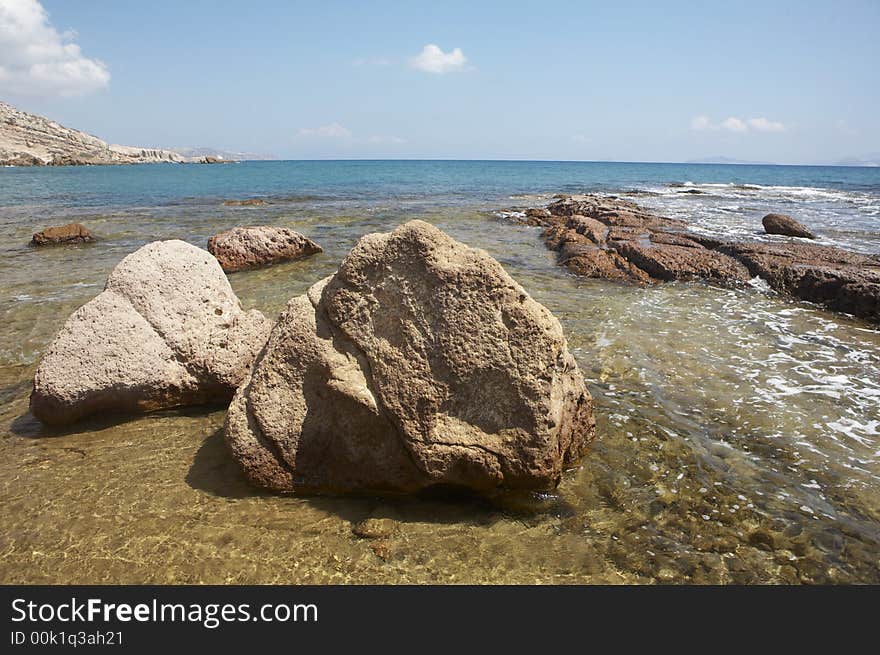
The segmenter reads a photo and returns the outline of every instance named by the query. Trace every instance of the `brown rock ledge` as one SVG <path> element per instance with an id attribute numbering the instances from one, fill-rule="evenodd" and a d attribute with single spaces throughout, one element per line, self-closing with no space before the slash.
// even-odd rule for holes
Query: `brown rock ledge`
<path id="1" fill-rule="evenodd" d="M 689 232 L 685 221 L 658 216 L 630 201 L 615 197 L 591 194 L 578 196 L 558 196 L 546 208 L 547 215 L 533 208 L 524 212 L 529 218 L 540 216 L 544 227 L 543 238 L 547 247 L 558 252 L 558 262 L 577 275 L 645 284 L 677 280 L 702 280 L 721 285 L 742 285 L 755 275 L 763 278 L 776 292 L 820 304 L 831 310 L 847 313 L 875 322 L 880 322 L 880 256 L 859 254 L 832 247 L 799 242 L 737 243 Z"/>

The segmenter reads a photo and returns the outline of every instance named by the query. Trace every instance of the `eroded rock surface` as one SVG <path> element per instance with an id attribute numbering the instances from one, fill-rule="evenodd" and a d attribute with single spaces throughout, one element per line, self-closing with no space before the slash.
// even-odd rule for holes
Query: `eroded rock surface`
<path id="1" fill-rule="evenodd" d="M 776 243 L 742 243 L 725 245 L 722 249 L 743 262 L 753 274 L 766 280 L 777 291 L 805 300 L 821 304 L 833 310 L 851 314 L 880 323 L 880 257 L 850 252 L 836 248 L 805 243 L 780 244 Z"/>
<path id="2" fill-rule="evenodd" d="M 81 243 L 86 243 L 95 241 L 94 237 L 91 233 L 84 225 L 77 223 L 72 223 L 61 226 L 51 227 L 36 233 L 32 237 L 31 244 L 39 246 L 50 245 Z"/>
<path id="3" fill-rule="evenodd" d="M 222 203 L 225 206 L 263 206 L 267 204 L 265 200 L 258 198 L 250 198 L 248 199 L 235 199 L 227 200 Z"/>
<path id="4" fill-rule="evenodd" d="M 412 221 L 389 233 L 363 236 L 335 274 L 288 303 L 253 370 L 234 398 L 227 417 L 226 439 L 251 481 L 273 490 L 407 492 L 438 486 L 485 490 L 500 488 L 549 489 L 558 483 L 564 466 L 574 461 L 595 435 L 592 401 L 558 322 L 547 309 L 533 300 L 487 253 L 460 244 L 426 222 Z"/>
<path id="5" fill-rule="evenodd" d="M 21 111 L 6 103 L 0 101 L 0 165 L 27 166 L 99 165 L 165 162 L 176 163 L 187 161 L 185 157 L 171 151 L 153 148 L 112 145 L 90 134 L 63 126 L 47 118 Z"/>
<path id="6" fill-rule="evenodd" d="M 298 259 L 322 252 L 322 248 L 317 244 L 306 237 L 288 228 L 267 226 L 237 227 L 211 237 L 208 242 L 208 251 L 216 257 L 225 272 L 232 272 L 265 266 L 280 262 Z"/>
<path id="7" fill-rule="evenodd" d="M 630 201 L 611 196 L 558 196 L 546 208 L 550 215 L 542 219 L 544 241 L 549 248 L 558 252 L 558 262 L 578 275 L 644 284 L 678 280 L 703 280 L 722 285 L 740 285 L 757 276 L 766 280 L 772 288 L 782 293 L 880 323 L 880 256 L 854 253 L 831 247 L 800 242 L 778 243 L 734 243 L 709 236 L 688 232 L 686 222 L 657 216 Z M 788 217 L 769 214 L 764 220 L 765 226 L 778 223 L 776 217 L 798 224 Z M 795 236 L 813 236 L 805 228 Z M 527 210 L 525 216 L 539 216 L 538 212 Z M 796 229 L 790 226 L 786 234 L 794 234 Z"/>
<path id="8" fill-rule="evenodd" d="M 98 412 L 138 412 L 185 405 L 228 401 L 248 371 L 253 360 L 267 338 L 272 323 L 256 310 L 245 312 L 216 260 L 207 252 L 181 241 L 174 240 L 150 243 L 124 258 L 110 274 L 104 292 L 72 314 L 44 353 L 36 371 L 30 409 L 39 420 L 52 424 L 67 424 Z"/>

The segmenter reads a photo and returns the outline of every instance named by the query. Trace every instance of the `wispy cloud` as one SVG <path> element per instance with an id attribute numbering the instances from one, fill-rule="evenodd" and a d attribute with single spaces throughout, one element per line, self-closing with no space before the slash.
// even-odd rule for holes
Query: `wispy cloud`
<path id="1" fill-rule="evenodd" d="M 366 57 L 353 60 L 352 64 L 359 67 L 364 66 L 389 66 L 393 62 L 389 59 L 384 57 Z"/>
<path id="2" fill-rule="evenodd" d="M 107 87 L 111 76 L 105 64 L 97 59 L 85 57 L 75 42 L 77 32 L 70 30 L 61 33 L 50 23 L 48 14 L 38 0 L 0 0 L 0 93 L 42 96 L 74 96 L 81 95 Z"/>
<path id="3" fill-rule="evenodd" d="M 464 70 L 468 61 L 461 49 L 457 47 L 445 54 L 440 47 L 434 44 L 427 44 L 417 56 L 411 59 L 410 63 L 413 68 L 426 72 L 436 74 L 444 74 L 452 72 L 460 72 Z"/>
<path id="4" fill-rule="evenodd" d="M 310 128 L 303 127 L 298 130 L 296 136 L 304 141 L 321 141 L 327 143 L 332 142 L 339 146 L 352 147 L 375 146 L 396 146 L 406 144 L 406 140 L 398 136 L 377 134 L 364 137 L 356 135 L 353 131 L 337 122 Z"/>
<path id="5" fill-rule="evenodd" d="M 705 116 L 696 116 L 691 121 L 691 129 L 697 131 L 703 131 L 713 129 L 713 127 L 709 118 Z"/>
<path id="6" fill-rule="evenodd" d="M 859 134 L 857 130 L 853 128 L 844 120 L 838 120 L 836 124 L 837 130 L 843 134 L 849 136 L 856 136 Z"/>
<path id="7" fill-rule="evenodd" d="M 723 130 L 738 133 L 745 133 L 750 131 L 763 132 L 782 132 L 787 129 L 786 125 L 780 122 L 770 120 L 764 117 L 757 117 L 744 120 L 736 117 L 729 117 L 718 123 L 714 123 L 709 117 L 702 115 L 692 118 L 690 125 L 691 129 L 695 131 L 716 131 Z"/>
<path id="8" fill-rule="evenodd" d="M 781 132 L 786 130 L 786 126 L 780 122 L 771 121 L 763 117 L 749 119 L 747 122 L 750 128 L 754 130 L 768 132 Z"/>
<path id="9" fill-rule="evenodd" d="M 372 135 L 367 138 L 366 141 L 371 144 L 384 145 L 401 145 L 407 143 L 405 139 L 395 136 Z"/>
<path id="10" fill-rule="evenodd" d="M 721 128 L 734 132 L 745 132 L 749 129 L 747 123 L 738 118 L 734 117 L 730 117 L 721 122 Z"/>
<path id="11" fill-rule="evenodd" d="M 352 131 L 338 123 L 334 122 L 329 124 L 324 125 L 313 128 L 300 128 L 297 134 L 301 137 L 315 137 L 333 139 L 337 139 L 350 138 L 352 135 Z"/>

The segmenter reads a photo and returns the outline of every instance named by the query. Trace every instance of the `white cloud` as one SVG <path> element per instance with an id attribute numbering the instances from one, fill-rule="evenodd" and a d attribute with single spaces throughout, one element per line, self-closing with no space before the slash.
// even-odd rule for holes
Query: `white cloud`
<path id="1" fill-rule="evenodd" d="M 107 87 L 110 80 L 110 74 L 105 64 L 99 60 L 83 56 L 80 47 L 73 42 L 77 35 L 74 31 L 59 32 L 50 24 L 48 14 L 38 0 L 0 0 L 0 92 L 25 95 L 54 96 L 73 96 L 85 94 Z"/>
<path id="2" fill-rule="evenodd" d="M 443 74 L 451 72 L 457 72 L 465 70 L 467 59 L 460 48 L 455 48 L 451 51 L 445 54 L 437 45 L 431 44 L 427 44 L 423 49 L 420 54 L 413 58 L 410 63 L 413 68 L 426 72 L 437 74 Z"/>
<path id="3" fill-rule="evenodd" d="M 714 129 L 709 118 L 705 116 L 698 116 L 693 118 L 691 122 L 691 129 L 697 131 L 702 131 L 710 129 Z"/>
<path id="4" fill-rule="evenodd" d="M 730 117 L 718 123 L 713 123 L 709 117 L 702 115 L 692 118 L 690 125 L 691 129 L 695 131 L 715 131 L 724 130 L 739 133 L 745 133 L 750 131 L 765 132 L 781 132 L 787 129 L 783 123 L 770 120 L 764 117 L 753 118 L 745 120 L 735 117 Z"/>
<path id="5" fill-rule="evenodd" d="M 786 127 L 780 122 L 771 121 L 763 117 L 753 118 L 748 120 L 748 126 L 757 131 L 776 132 L 780 132 L 785 131 Z"/>
<path id="6" fill-rule="evenodd" d="M 336 139 L 351 137 L 352 133 L 349 129 L 335 122 L 329 124 L 313 128 L 299 128 L 298 135 L 302 137 L 316 137 Z"/>
<path id="7" fill-rule="evenodd" d="M 721 128 L 735 132 L 745 132 L 749 129 L 747 123 L 735 117 L 730 117 L 721 122 Z"/>

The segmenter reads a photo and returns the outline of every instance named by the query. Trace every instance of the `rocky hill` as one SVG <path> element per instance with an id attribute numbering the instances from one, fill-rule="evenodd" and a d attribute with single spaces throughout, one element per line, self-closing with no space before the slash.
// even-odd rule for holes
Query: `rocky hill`
<path id="1" fill-rule="evenodd" d="M 31 166 L 54 165 L 98 165 L 167 162 L 180 163 L 192 161 L 205 161 L 205 158 L 189 158 L 168 150 L 127 146 L 111 145 L 100 139 L 84 132 L 66 127 L 44 117 L 20 111 L 10 105 L 0 101 L 0 165 Z"/>

